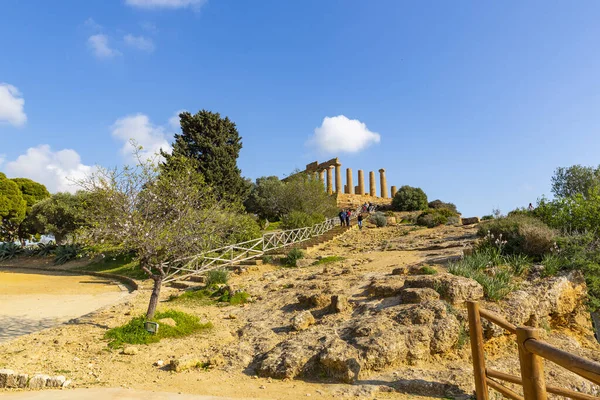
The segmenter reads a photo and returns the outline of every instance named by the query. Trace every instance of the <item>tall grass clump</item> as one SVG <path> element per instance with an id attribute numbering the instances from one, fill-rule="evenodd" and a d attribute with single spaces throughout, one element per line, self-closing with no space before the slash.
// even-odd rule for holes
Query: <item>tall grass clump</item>
<path id="1" fill-rule="evenodd" d="M 208 272 L 206 276 L 207 276 L 206 285 L 209 287 L 213 285 L 221 284 L 225 284 L 228 282 L 229 278 L 229 272 L 225 269 L 216 269 Z"/>
<path id="2" fill-rule="evenodd" d="M 304 253 L 301 249 L 295 248 L 294 248 L 289 251 L 287 255 L 284 259 L 284 265 L 288 266 L 289 267 L 297 267 L 297 261 L 300 259 L 304 258 Z"/>

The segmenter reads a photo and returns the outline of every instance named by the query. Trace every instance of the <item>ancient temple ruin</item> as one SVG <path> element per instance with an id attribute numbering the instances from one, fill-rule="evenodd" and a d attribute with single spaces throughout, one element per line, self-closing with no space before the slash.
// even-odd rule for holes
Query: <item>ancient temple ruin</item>
<path id="1" fill-rule="evenodd" d="M 379 185 L 380 191 L 378 197 L 377 190 L 377 185 L 375 171 L 369 171 L 369 183 L 368 192 L 366 189 L 364 171 L 358 169 L 358 185 L 354 186 L 353 173 L 351 168 L 346 168 L 346 179 L 345 184 L 342 180 L 342 165 L 337 157 L 328 161 L 320 163 L 317 161 L 308 164 L 303 172 L 316 179 L 319 179 L 326 186 L 327 192 L 331 195 L 336 195 L 338 205 L 343 206 L 352 206 L 370 202 L 374 204 L 390 204 L 397 190 L 396 186 L 391 186 L 390 191 L 388 191 L 387 181 L 385 173 L 385 169 L 379 169 Z M 335 172 L 335 181 L 334 178 L 334 170 Z"/>

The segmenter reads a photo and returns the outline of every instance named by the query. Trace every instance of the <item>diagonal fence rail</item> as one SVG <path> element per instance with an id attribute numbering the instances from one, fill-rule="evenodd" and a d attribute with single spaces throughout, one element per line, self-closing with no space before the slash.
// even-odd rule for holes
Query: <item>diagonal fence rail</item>
<path id="1" fill-rule="evenodd" d="M 263 234 L 260 238 L 230 245 L 215 249 L 193 256 L 177 260 L 163 265 L 166 273 L 163 283 L 175 281 L 202 274 L 208 271 L 226 267 L 263 256 L 266 252 L 297 244 L 322 235 L 340 224 L 339 218 L 330 218 L 321 223 L 306 227 Z M 358 210 L 351 213 L 351 219 L 356 218 L 359 213 Z"/>

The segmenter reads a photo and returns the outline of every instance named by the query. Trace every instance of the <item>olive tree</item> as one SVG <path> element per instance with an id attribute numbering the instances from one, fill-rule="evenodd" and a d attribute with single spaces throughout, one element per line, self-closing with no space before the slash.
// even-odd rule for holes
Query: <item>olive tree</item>
<path id="1" fill-rule="evenodd" d="M 223 245 L 236 222 L 233 206 L 217 198 L 215 191 L 205 183 L 203 175 L 198 172 L 193 160 L 182 157 L 171 157 L 170 168 L 160 171 L 153 160 L 142 161 L 138 156 L 138 165 L 111 169 L 99 168 L 79 184 L 90 194 L 86 219 L 88 223 L 83 236 L 92 243 L 114 246 L 124 252 L 136 252 L 140 267 L 154 282 L 146 317 L 151 320 L 155 313 L 163 281 L 175 261 Z"/>

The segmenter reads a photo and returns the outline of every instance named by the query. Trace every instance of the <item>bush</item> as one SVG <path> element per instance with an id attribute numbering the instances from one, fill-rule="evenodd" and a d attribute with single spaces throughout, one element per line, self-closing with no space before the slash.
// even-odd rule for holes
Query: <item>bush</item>
<path id="1" fill-rule="evenodd" d="M 157 333 L 153 334 L 146 331 L 144 325 L 146 321 L 145 316 L 136 317 L 125 325 L 108 330 L 105 335 L 105 339 L 111 339 L 108 345 L 112 348 L 117 348 L 121 346 L 125 343 L 132 344 L 147 344 L 159 342 L 161 339 L 171 337 L 181 337 L 186 336 L 201 330 L 212 328 L 212 323 L 201 324 L 196 316 L 173 310 L 169 310 L 164 312 L 157 312 L 155 316 L 154 321 L 166 318 L 171 318 L 176 322 L 176 326 L 172 326 L 165 324 L 161 324 Z"/>
<path id="2" fill-rule="evenodd" d="M 77 258 L 81 258 L 83 255 L 83 246 L 76 244 L 71 244 L 67 245 L 62 245 L 56 246 L 56 249 L 54 251 L 55 258 L 54 259 L 54 265 L 61 265 L 66 263 Z"/>
<path id="3" fill-rule="evenodd" d="M 431 228 L 449 223 L 449 218 L 455 218 L 456 223 L 458 222 L 457 217 L 455 213 L 449 209 L 445 208 L 440 208 L 438 209 L 429 209 L 423 212 L 418 216 L 416 221 L 417 225 L 424 226 Z"/>
<path id="4" fill-rule="evenodd" d="M 392 206 L 394 210 L 401 211 L 415 211 L 422 210 L 426 209 L 428 204 L 426 195 L 422 189 L 408 186 L 405 185 L 400 188 L 394 197 L 392 201 Z"/>
<path id="5" fill-rule="evenodd" d="M 309 214 L 299 211 L 293 211 L 283 217 L 282 220 L 281 227 L 284 229 L 294 229 L 312 226 L 313 225 L 325 221 L 325 216 L 318 214 Z"/>
<path id="6" fill-rule="evenodd" d="M 459 225 L 461 221 L 459 217 L 455 216 L 451 216 L 453 217 L 448 217 L 447 225 Z"/>
<path id="7" fill-rule="evenodd" d="M 489 220 L 493 220 L 494 218 L 494 216 L 492 215 L 485 215 L 480 219 L 483 221 Z"/>
<path id="8" fill-rule="evenodd" d="M 284 259 L 284 265 L 291 267 L 296 267 L 297 265 L 297 261 L 300 259 L 304 258 L 304 252 L 301 250 L 297 248 L 292 248 Z"/>
<path id="9" fill-rule="evenodd" d="M 12 243 L 4 243 L 0 244 L 0 261 L 7 260 L 11 259 L 23 253 L 23 249 L 18 245 L 14 243 L 10 242 Z"/>
<path id="10" fill-rule="evenodd" d="M 505 241 L 504 252 L 507 254 L 523 254 L 539 260 L 553 248 L 557 233 L 541 221 L 533 217 L 522 215 L 512 215 L 510 216 L 498 218 L 481 224 L 478 232 L 479 236 L 484 237 L 491 236 L 493 240 L 498 240 Z"/>
<path id="11" fill-rule="evenodd" d="M 273 264 L 274 260 L 273 256 L 269 255 L 263 255 L 262 260 L 263 263 L 268 264 Z"/>
<path id="12" fill-rule="evenodd" d="M 206 286 L 209 287 L 213 285 L 222 284 L 226 284 L 228 281 L 229 277 L 229 273 L 227 270 L 223 269 L 216 269 L 214 270 L 208 271 L 207 275 Z"/>
<path id="13" fill-rule="evenodd" d="M 458 214 L 458 211 L 456 207 L 457 206 L 452 203 L 445 203 L 438 199 L 428 203 L 428 208 L 433 209 L 447 209 L 451 211 L 455 214 Z"/>
<path id="14" fill-rule="evenodd" d="M 241 214 L 236 216 L 235 215 L 231 228 L 231 233 L 227 236 L 226 241 L 231 244 L 244 242 L 261 237 L 261 229 L 257 221 L 253 216 L 246 214 Z"/>
<path id="15" fill-rule="evenodd" d="M 378 227 L 385 227 L 387 224 L 387 218 L 384 213 L 380 212 L 376 212 L 370 217 L 369 221 L 374 224 Z"/>

